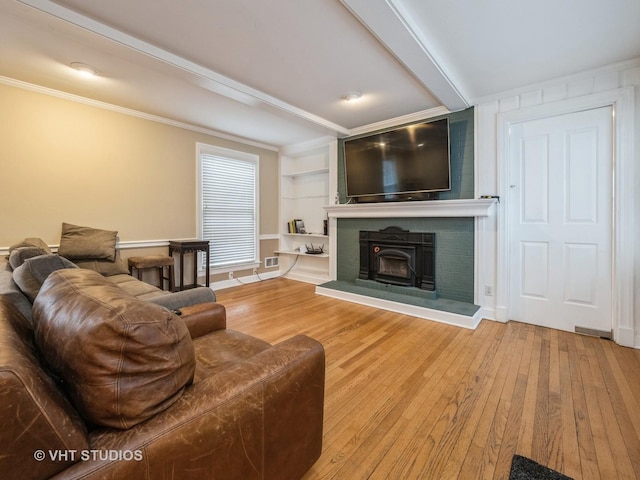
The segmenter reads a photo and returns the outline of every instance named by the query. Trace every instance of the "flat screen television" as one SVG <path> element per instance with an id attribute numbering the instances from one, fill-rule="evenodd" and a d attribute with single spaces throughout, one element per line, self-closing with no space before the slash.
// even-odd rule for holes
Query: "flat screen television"
<path id="1" fill-rule="evenodd" d="M 358 202 L 424 200 L 435 198 L 437 192 L 451 190 L 449 126 L 449 119 L 444 119 L 409 125 L 399 129 L 369 136 L 345 140 L 344 149 L 346 188 L 347 197 Z"/>

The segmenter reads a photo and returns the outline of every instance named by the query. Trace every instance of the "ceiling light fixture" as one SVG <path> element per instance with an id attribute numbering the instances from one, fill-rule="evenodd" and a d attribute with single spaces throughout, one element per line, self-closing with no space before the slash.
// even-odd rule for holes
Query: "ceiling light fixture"
<path id="1" fill-rule="evenodd" d="M 74 62 L 69 65 L 83 76 L 87 78 L 93 77 L 97 74 L 96 70 L 92 67 L 86 64 L 78 62 Z"/>
<path id="2" fill-rule="evenodd" d="M 350 92 L 343 96 L 344 100 L 348 102 L 353 102 L 359 100 L 362 96 L 362 94 L 358 92 Z"/>

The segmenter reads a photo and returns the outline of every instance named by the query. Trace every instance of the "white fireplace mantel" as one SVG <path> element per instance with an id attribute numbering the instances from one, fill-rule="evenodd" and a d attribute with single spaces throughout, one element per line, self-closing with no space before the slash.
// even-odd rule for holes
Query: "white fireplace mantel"
<path id="1" fill-rule="evenodd" d="M 329 205 L 324 207 L 328 214 L 329 218 L 376 218 L 399 217 L 484 217 L 494 215 L 496 199 L 488 198 L 476 199 L 435 200 L 429 201 L 374 203 Z"/>

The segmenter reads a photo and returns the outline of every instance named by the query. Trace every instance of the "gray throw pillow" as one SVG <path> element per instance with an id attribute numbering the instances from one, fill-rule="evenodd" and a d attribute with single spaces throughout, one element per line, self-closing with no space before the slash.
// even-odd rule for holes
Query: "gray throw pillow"
<path id="1" fill-rule="evenodd" d="M 105 230 L 82 226 L 75 225 L 67 223 L 63 223 L 60 244 L 58 250 L 58 254 L 71 260 L 100 260 L 115 261 L 116 251 L 117 231 Z"/>
<path id="2" fill-rule="evenodd" d="M 15 248 L 10 252 L 9 259 L 9 263 L 12 269 L 14 270 L 23 264 L 27 259 L 42 255 L 52 254 L 49 250 L 48 252 L 38 247 L 32 246 L 24 246 L 22 247 Z"/>
<path id="3" fill-rule="evenodd" d="M 44 251 L 44 254 L 51 254 L 52 252 L 46 243 L 42 239 L 35 237 L 29 237 L 16 244 L 12 245 L 9 249 L 10 254 L 14 249 L 22 247 L 36 247 Z"/>
<path id="4" fill-rule="evenodd" d="M 80 268 L 93 270 L 106 277 L 121 274 L 129 274 L 129 270 L 126 262 L 122 258 L 119 250 L 117 250 L 115 261 L 101 260 L 77 260 L 73 262 Z"/>
<path id="5" fill-rule="evenodd" d="M 33 303 L 43 283 L 51 273 L 57 270 L 71 268 L 77 268 L 77 266 L 69 260 L 58 255 L 53 254 L 49 255 L 42 255 L 28 259 L 20 266 L 13 271 L 13 279 L 20 289 L 29 299 Z"/>

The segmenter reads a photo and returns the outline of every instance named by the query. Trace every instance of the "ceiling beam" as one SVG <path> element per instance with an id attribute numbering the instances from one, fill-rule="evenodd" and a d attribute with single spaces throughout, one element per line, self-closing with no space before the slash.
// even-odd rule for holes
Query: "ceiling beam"
<path id="1" fill-rule="evenodd" d="M 199 85 L 212 92 L 253 107 L 278 110 L 302 119 L 325 129 L 328 134 L 340 136 L 349 135 L 349 129 L 332 122 L 223 75 L 196 63 L 85 16 L 79 13 L 48 0 L 17 0 L 21 3 L 65 21 L 131 49 L 182 70 L 197 76 L 204 81 L 204 85 Z"/>
<path id="2" fill-rule="evenodd" d="M 441 60 L 437 60 L 434 49 L 430 47 L 425 35 L 414 21 L 400 0 L 340 0 L 351 12 L 396 58 L 425 87 L 451 112 L 468 108 L 470 104 L 453 80 L 451 75 L 446 69 Z"/>

